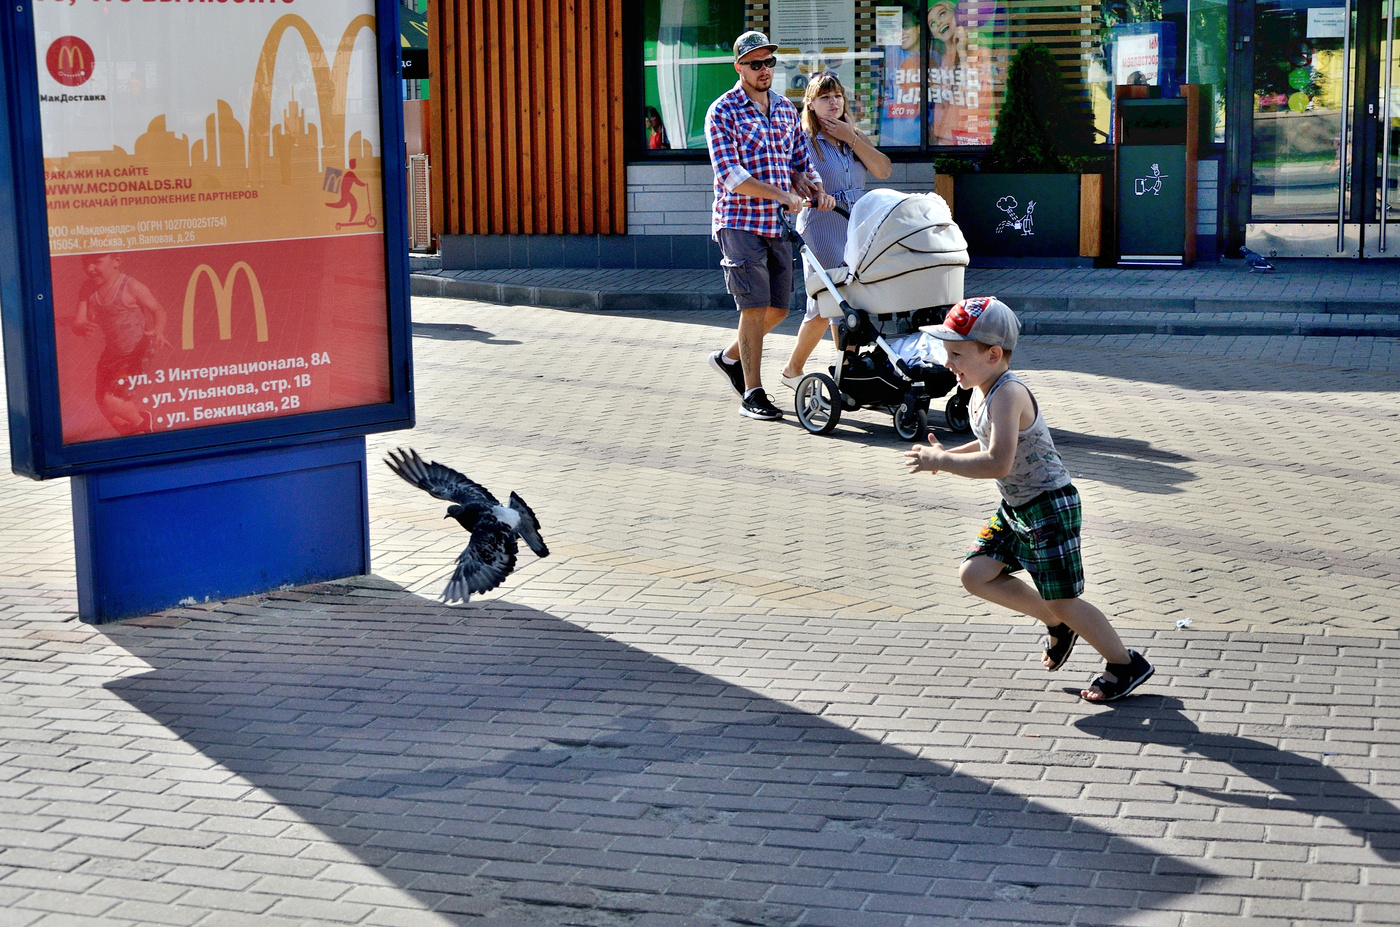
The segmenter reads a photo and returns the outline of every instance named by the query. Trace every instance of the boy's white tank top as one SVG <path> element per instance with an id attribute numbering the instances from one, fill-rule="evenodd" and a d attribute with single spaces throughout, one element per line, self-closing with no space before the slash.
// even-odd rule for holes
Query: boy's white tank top
<path id="1" fill-rule="evenodd" d="M 1010 473 L 1005 477 L 995 481 L 1004 501 L 1013 506 L 1023 505 L 1044 492 L 1065 487 L 1071 483 L 1071 478 L 1054 446 L 1048 427 L 1032 394 L 1036 415 L 1030 426 L 1018 432 L 1015 458 Z M 972 419 L 972 431 L 984 451 L 989 447 L 991 429 L 989 411 L 991 398 L 1000 387 L 1009 382 L 1023 383 L 1009 369 L 996 381 Z"/>

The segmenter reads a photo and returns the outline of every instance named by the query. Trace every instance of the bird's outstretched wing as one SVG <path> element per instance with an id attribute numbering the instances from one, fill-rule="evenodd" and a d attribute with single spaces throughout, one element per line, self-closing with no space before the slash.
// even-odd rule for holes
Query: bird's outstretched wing
<path id="1" fill-rule="evenodd" d="M 485 517 L 472 533 L 470 543 L 458 556 L 455 569 L 442 594 L 442 600 L 447 603 L 468 601 L 471 594 L 487 592 L 499 585 L 514 569 L 518 547 L 513 531 L 501 522 Z"/>
<path id="2" fill-rule="evenodd" d="M 479 523 L 472 533 L 472 541 L 456 557 L 456 568 L 442 593 L 442 602 L 467 602 L 474 592 L 490 592 L 515 570 L 515 532 L 498 521 L 488 518 Z"/>
<path id="3" fill-rule="evenodd" d="M 390 452 L 385 462 L 401 478 L 428 493 L 436 498 L 460 504 L 474 510 L 488 509 L 500 502 L 485 488 L 454 469 L 436 462 L 425 462 L 414 449 L 399 449 Z"/>
<path id="4" fill-rule="evenodd" d="M 541 558 L 549 556 L 549 551 L 539 532 L 538 520 L 530 507 L 516 493 L 511 492 L 508 507 L 520 514 L 520 522 L 517 529 L 521 537 L 535 554 Z"/>

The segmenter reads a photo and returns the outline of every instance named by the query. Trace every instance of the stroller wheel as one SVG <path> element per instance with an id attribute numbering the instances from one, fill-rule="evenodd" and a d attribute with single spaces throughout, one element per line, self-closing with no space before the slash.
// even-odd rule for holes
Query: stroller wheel
<path id="1" fill-rule="evenodd" d="M 798 382 L 795 391 L 795 410 L 798 420 L 810 433 L 823 435 L 831 432 L 839 422 L 841 411 L 841 404 L 835 381 L 825 374 L 813 373 L 805 376 Z"/>
<path id="2" fill-rule="evenodd" d="M 945 406 L 945 420 L 948 428 L 954 432 L 963 433 L 968 433 L 971 429 L 970 417 L 968 407 L 972 391 L 958 388 L 949 398 Z"/>
<path id="3" fill-rule="evenodd" d="M 916 404 L 911 404 L 907 399 L 893 409 L 893 421 L 895 430 L 900 439 L 907 441 L 921 440 L 928 432 L 927 410 Z"/>

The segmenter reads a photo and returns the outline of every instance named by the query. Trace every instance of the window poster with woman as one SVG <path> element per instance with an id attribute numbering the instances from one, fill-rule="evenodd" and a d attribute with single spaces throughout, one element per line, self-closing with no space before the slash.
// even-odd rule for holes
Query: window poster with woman
<path id="1" fill-rule="evenodd" d="M 927 32 L 930 53 L 927 80 L 929 106 L 922 107 L 924 88 L 920 78 L 923 39 L 917 12 L 911 6 L 900 9 L 900 28 L 897 34 L 891 29 L 886 39 L 898 38 L 898 44 L 888 40 L 883 47 L 884 67 L 880 110 L 879 143 L 883 146 L 920 145 L 920 119 L 928 118 L 930 146 L 990 145 L 992 134 L 990 120 L 994 91 L 990 51 L 979 43 L 978 32 L 959 9 L 957 0 L 938 0 L 928 7 Z"/>
<path id="2" fill-rule="evenodd" d="M 956 0 L 938 0 L 929 6 L 928 22 L 931 45 L 929 76 L 930 121 L 929 144 L 938 146 L 989 145 L 993 139 L 989 117 L 994 90 L 988 49 L 978 44 L 976 30 L 971 30 Z"/>
<path id="3" fill-rule="evenodd" d="M 62 431 L 64 444 L 391 401 L 375 19 L 370 1 L 250 3 L 44 3 L 34 8 Z"/>

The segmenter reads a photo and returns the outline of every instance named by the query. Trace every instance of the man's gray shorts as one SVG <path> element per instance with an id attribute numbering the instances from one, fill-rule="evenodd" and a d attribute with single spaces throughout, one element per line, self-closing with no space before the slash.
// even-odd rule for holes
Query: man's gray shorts
<path id="1" fill-rule="evenodd" d="M 791 300 L 793 281 L 793 260 L 791 243 L 785 239 L 761 236 L 750 231 L 722 228 L 717 233 L 723 257 L 721 264 L 725 277 L 727 290 L 734 298 L 738 310 L 772 307 L 787 309 Z"/>

